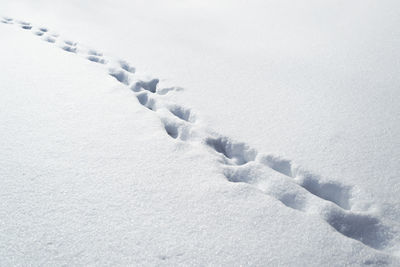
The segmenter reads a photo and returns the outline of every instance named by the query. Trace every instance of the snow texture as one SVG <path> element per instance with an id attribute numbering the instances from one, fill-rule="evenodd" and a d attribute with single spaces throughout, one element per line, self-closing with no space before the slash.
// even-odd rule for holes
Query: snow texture
<path id="1" fill-rule="evenodd" d="M 65 38 L 48 27 L 3 16 L 0 31 L 5 38 L 2 45 L 3 54 L 1 116 L 1 201 L 1 265 L 198 265 L 302 265 L 400 265 L 400 218 L 395 203 L 400 203 L 398 197 L 389 199 L 367 197 L 369 184 L 347 178 L 335 179 L 337 173 L 346 173 L 345 166 L 336 166 L 330 177 L 307 168 L 295 159 L 260 151 L 257 141 L 241 142 L 220 132 L 234 132 L 231 127 L 224 131 L 217 122 L 205 123 L 209 115 L 204 117 L 188 105 L 181 104 L 185 90 L 140 71 L 126 59 L 115 58 L 81 43 Z M 36 39 L 16 29 L 32 32 Z M 398 183 L 393 183 L 393 192 L 398 192 Z M 205 106 L 193 100 L 200 108 Z M 228 107 L 236 112 L 240 108 Z"/>

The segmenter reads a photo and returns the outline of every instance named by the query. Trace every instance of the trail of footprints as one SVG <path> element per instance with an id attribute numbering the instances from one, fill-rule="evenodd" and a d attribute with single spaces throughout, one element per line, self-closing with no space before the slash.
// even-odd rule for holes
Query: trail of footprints
<path id="1" fill-rule="evenodd" d="M 389 228 L 377 217 L 365 211 L 352 211 L 352 207 L 356 202 L 353 196 L 354 188 L 334 181 L 326 180 L 297 166 L 290 161 L 273 155 L 261 154 L 244 143 L 236 142 L 228 138 L 196 126 L 196 117 L 190 109 L 163 101 L 162 97 L 168 93 L 181 90 L 179 87 L 159 88 L 159 79 L 153 79 L 137 74 L 135 68 L 125 61 L 106 59 L 103 54 L 95 50 L 87 48 L 69 40 L 59 40 L 59 36 L 44 27 L 33 27 L 29 22 L 19 21 L 4 17 L 1 22 L 7 24 L 14 24 L 25 30 L 30 30 L 44 41 L 55 44 L 68 53 L 73 53 L 83 57 L 92 62 L 105 65 L 108 70 L 108 74 L 133 91 L 141 105 L 159 116 L 167 135 L 179 142 L 189 142 L 203 144 L 220 162 L 222 171 L 228 181 L 248 184 L 275 198 L 288 207 L 311 215 L 318 216 L 338 232 L 347 237 L 357 240 L 370 247 L 380 250 L 390 250 L 391 241 L 395 235 L 394 230 Z"/>

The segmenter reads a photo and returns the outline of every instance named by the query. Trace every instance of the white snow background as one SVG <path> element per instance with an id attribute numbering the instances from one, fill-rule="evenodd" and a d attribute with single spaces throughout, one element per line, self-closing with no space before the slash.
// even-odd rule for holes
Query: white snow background
<path id="1" fill-rule="evenodd" d="M 311 0 L 289 1 L 181 1 L 175 0 L 155 1 L 101 0 L 97 1 L 59 0 L 1 0 L 0 5 L 0 146 L 0 266 L 275 266 L 400 266 L 400 3 L 396 1 L 315 1 Z"/>

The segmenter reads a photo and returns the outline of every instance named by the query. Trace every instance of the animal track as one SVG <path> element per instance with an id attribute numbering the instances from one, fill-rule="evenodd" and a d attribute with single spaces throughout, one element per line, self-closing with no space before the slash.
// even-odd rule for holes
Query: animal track
<path id="1" fill-rule="evenodd" d="M 56 41 L 56 39 L 55 38 L 50 36 L 47 36 L 43 39 L 46 41 L 50 43 L 55 43 Z"/>
<path id="2" fill-rule="evenodd" d="M 76 45 L 77 44 L 69 40 L 65 40 L 64 43 L 69 46 L 74 46 L 75 48 Z"/>
<path id="3" fill-rule="evenodd" d="M 99 63 L 101 64 L 105 64 L 106 62 L 105 60 L 97 56 L 91 55 L 90 55 L 86 58 L 89 60 L 93 62 Z"/>
<path id="4" fill-rule="evenodd" d="M 345 212 L 339 210 L 330 212 L 325 215 L 325 220 L 335 229 L 342 234 L 350 238 L 357 240 L 370 247 L 377 249 L 383 249 L 388 243 L 392 238 L 393 233 L 385 226 L 381 222 L 378 218 L 368 215 L 346 212 Z"/>
<path id="5" fill-rule="evenodd" d="M 135 73 L 135 68 L 130 66 L 126 61 L 120 60 L 119 63 L 121 68 L 128 72 L 133 73 L 131 74 Z"/>
<path id="6" fill-rule="evenodd" d="M 151 110 L 155 110 L 155 103 L 154 99 L 150 98 L 146 92 L 142 92 L 144 93 L 137 94 L 137 98 L 140 104 Z"/>
<path id="7" fill-rule="evenodd" d="M 112 68 L 110 69 L 109 70 L 109 74 L 120 82 L 125 85 L 129 85 L 130 81 L 129 77 L 125 71 L 121 69 L 121 70 L 116 69 Z"/>
<path id="8" fill-rule="evenodd" d="M 271 182 L 265 180 L 269 178 L 264 177 L 262 172 L 257 170 L 263 167 L 257 166 L 257 161 L 248 161 L 243 165 L 237 164 L 232 166 L 231 162 L 224 162 L 227 166 L 224 171 L 224 175 L 229 181 L 246 183 L 254 186 L 269 195 L 273 196 L 280 201 L 287 207 L 307 213 L 312 214 L 316 213 L 330 225 L 334 229 L 346 237 L 357 240 L 370 247 L 377 249 L 384 249 L 393 237 L 391 230 L 381 222 L 378 218 L 371 215 L 360 213 L 350 211 L 349 199 L 351 194 L 351 187 L 344 186 L 337 183 L 321 181 L 319 177 L 308 173 L 292 174 L 293 170 L 289 166 L 291 161 L 276 158 L 272 156 L 266 156 L 259 162 L 263 165 L 292 180 L 298 179 L 298 175 L 302 175 L 303 180 L 295 181 L 297 185 L 313 195 L 314 200 L 304 195 L 301 189 L 294 186 L 294 183 L 282 180 L 284 191 L 276 187 L 278 184 L 275 180 L 273 186 L 267 184 Z M 215 150 L 229 158 L 231 157 L 224 147 L 219 145 Z M 272 160 L 265 164 L 265 158 Z M 314 201 L 320 198 L 319 203 Z"/>
<path id="9" fill-rule="evenodd" d="M 71 41 L 65 40 L 64 43 L 61 48 L 66 51 L 68 52 L 75 53 L 77 52 L 77 48 L 76 46 L 77 44 Z"/>
<path id="10" fill-rule="evenodd" d="M 180 119 L 189 122 L 195 122 L 195 118 L 194 117 L 189 109 L 186 109 L 180 106 L 174 105 L 169 108 L 169 111 L 174 115 Z"/>
<path id="11" fill-rule="evenodd" d="M 11 18 L 6 17 L 2 17 L 2 18 L 1 22 L 7 24 L 13 24 L 13 19 Z"/>
<path id="12" fill-rule="evenodd" d="M 172 91 L 181 91 L 184 89 L 180 87 L 169 87 L 167 88 L 163 88 L 157 91 L 159 93 L 157 94 L 164 95 L 165 95 Z"/>
<path id="13" fill-rule="evenodd" d="M 296 177 L 298 184 L 304 188 L 311 193 L 323 199 L 331 202 L 348 211 L 351 207 L 350 204 L 351 192 L 352 188 L 349 186 L 344 186 L 336 182 L 323 182 L 320 177 L 307 173 L 303 173 Z"/>
<path id="14" fill-rule="evenodd" d="M 155 93 L 157 89 L 157 84 L 159 83 L 159 79 L 152 79 L 148 81 L 146 81 L 140 80 L 136 82 L 131 86 L 131 90 L 135 92 L 138 92 L 142 90 L 142 89 L 148 91 L 152 93 Z"/>
<path id="15" fill-rule="evenodd" d="M 161 120 L 164 126 L 166 133 L 171 137 L 175 139 L 179 139 L 183 141 L 184 141 L 188 140 L 191 136 L 191 130 L 188 126 L 174 120 L 170 118 L 161 118 Z"/>
<path id="16" fill-rule="evenodd" d="M 336 182 L 323 179 L 319 176 L 304 170 L 292 163 L 292 161 L 271 155 L 262 155 L 245 143 L 235 142 L 227 137 L 221 136 L 199 127 L 195 128 L 196 124 L 196 118 L 191 110 L 175 104 L 162 102 L 162 97 L 172 91 L 181 91 L 180 87 L 169 87 L 158 89 L 160 79 L 149 79 L 137 78 L 136 69 L 123 60 L 105 61 L 103 54 L 93 49 L 87 49 L 72 41 L 66 40 L 61 43 L 60 48 L 68 52 L 75 53 L 93 62 L 106 65 L 109 75 L 134 92 L 140 104 L 158 115 L 167 135 L 178 141 L 190 141 L 194 143 L 204 145 L 220 159 L 222 171 L 228 181 L 238 183 L 245 183 L 258 189 L 280 201 L 287 207 L 312 215 L 317 215 L 340 234 L 361 242 L 367 246 L 381 250 L 386 250 L 395 234 L 394 230 L 383 224 L 379 218 L 365 212 L 355 212 L 351 210 L 354 199 L 353 192 L 353 187 Z M 55 43 L 59 34 L 51 33 L 44 27 L 37 28 L 33 33 L 49 43 Z M 18 25 L 26 30 L 32 30 L 32 26 L 29 22 L 17 21 Z M 7 24 L 13 24 L 15 20 L 3 16 L 1 22 Z"/>
<path id="17" fill-rule="evenodd" d="M 255 150 L 250 148 L 244 143 L 235 143 L 231 141 L 226 137 L 222 137 L 214 138 L 210 137 L 205 140 L 206 144 L 211 147 L 217 152 L 224 156 L 224 163 L 231 165 L 242 165 L 247 163 L 250 161 L 254 161 L 257 154 Z"/>
<path id="18" fill-rule="evenodd" d="M 292 165 L 290 161 L 276 157 L 272 156 L 273 155 L 269 155 L 262 158 L 261 158 L 260 162 L 266 165 L 272 169 L 285 175 L 293 178 L 292 171 Z"/>
<path id="19" fill-rule="evenodd" d="M 63 46 L 62 49 L 68 52 L 75 53 L 76 53 L 77 48 L 76 47 L 68 46 Z"/>
<path id="20" fill-rule="evenodd" d="M 17 22 L 21 27 L 23 29 L 27 30 L 31 30 L 32 28 L 31 24 L 29 22 L 21 21 L 17 21 Z"/>
<path id="21" fill-rule="evenodd" d="M 178 138 L 179 134 L 178 127 L 174 124 L 166 122 L 164 122 L 164 127 L 168 135 L 175 139 Z"/>
<path id="22" fill-rule="evenodd" d="M 282 174 L 292 178 L 301 186 L 311 193 L 325 200 L 332 202 L 342 208 L 347 210 L 350 209 L 350 204 L 351 192 L 352 188 L 349 186 L 344 186 L 338 183 L 334 182 L 323 182 L 321 178 L 316 175 L 303 171 L 296 167 L 292 165 L 291 161 L 269 155 L 267 156 L 261 157 L 260 161 L 261 163 Z"/>
<path id="23" fill-rule="evenodd" d="M 103 54 L 99 52 L 95 51 L 97 50 L 90 49 L 88 52 L 88 56 L 89 55 L 100 57 L 104 55 Z"/>

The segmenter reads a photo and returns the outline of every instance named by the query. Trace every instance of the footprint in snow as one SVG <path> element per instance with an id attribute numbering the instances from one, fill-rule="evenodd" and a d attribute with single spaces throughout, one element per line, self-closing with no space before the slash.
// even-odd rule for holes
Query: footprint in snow
<path id="1" fill-rule="evenodd" d="M 111 68 L 109 70 L 109 75 L 115 78 L 116 80 L 125 85 L 129 85 L 130 81 L 130 79 L 128 75 L 125 70 L 121 69 Z"/>
<path id="2" fill-rule="evenodd" d="M 13 19 L 8 17 L 2 17 L 1 22 L 5 24 L 13 24 Z"/>
<path id="3" fill-rule="evenodd" d="M 96 63 L 105 64 L 107 63 L 105 59 L 103 58 L 103 54 L 95 50 L 91 49 L 87 52 L 87 57 L 86 57 L 88 60 Z"/>
<path id="4" fill-rule="evenodd" d="M 134 72 L 135 74 L 135 68 L 131 66 L 130 65 L 130 64 L 123 60 L 120 60 L 119 63 L 120 67 L 126 71 L 133 74 Z"/>
<path id="5" fill-rule="evenodd" d="M 147 92 L 143 92 L 136 95 L 136 96 L 140 104 L 145 107 L 149 109 L 150 110 L 154 111 L 155 109 L 155 100 L 149 96 Z"/>
<path id="6" fill-rule="evenodd" d="M 378 218 L 371 215 L 351 211 L 352 187 L 336 182 L 324 180 L 317 175 L 302 170 L 290 161 L 271 155 L 260 155 L 245 143 L 235 142 L 226 137 L 206 137 L 204 144 L 211 148 L 220 158 L 225 168 L 224 174 L 228 181 L 246 183 L 253 186 L 256 181 L 263 180 L 267 181 L 268 177 L 258 177 L 257 168 L 263 166 L 282 175 L 283 187 L 281 192 L 273 191 L 267 192 L 288 207 L 307 213 L 317 212 L 308 207 L 315 200 L 319 199 L 321 203 L 328 203 L 323 211 L 318 211 L 318 215 L 340 234 L 359 241 L 368 246 L 377 249 L 384 249 L 393 237 L 394 233 L 381 222 Z M 150 95 L 156 93 L 160 95 L 164 95 L 171 91 L 180 91 L 178 87 L 165 88 L 157 90 L 159 79 L 139 80 L 130 85 L 131 75 L 135 73 L 135 68 L 125 61 L 119 60 L 117 68 L 109 68 L 109 74 L 122 84 L 129 85 L 131 90 L 135 92 L 139 103 L 150 110 L 156 111 L 156 100 Z M 196 121 L 190 109 L 175 105 L 170 105 L 165 107 L 170 113 L 171 117 L 160 117 L 162 123 L 167 134 L 173 139 L 188 140 L 194 134 L 189 124 Z M 44 35 L 43 39 L 48 42 L 54 43 L 59 34 L 47 34 L 49 29 L 42 27 L 33 33 L 40 36 Z M 102 54 L 94 50 L 89 50 L 86 58 L 93 62 L 106 64 Z M 64 51 L 77 53 L 77 44 L 71 41 L 66 40 L 61 47 Z M 28 30 L 32 29 L 31 23 L 16 21 L 22 28 Z M 14 23 L 13 19 L 4 17 L 0 21 L 7 24 Z M 285 181 L 291 181 L 289 186 Z M 307 197 L 312 201 L 306 200 Z"/>
<path id="7" fill-rule="evenodd" d="M 55 43 L 56 41 L 57 40 L 53 37 L 51 36 L 48 36 L 44 37 L 43 41 L 44 40 L 50 43 Z"/>
<path id="8" fill-rule="evenodd" d="M 76 48 L 77 43 L 71 42 L 73 41 L 65 40 L 63 45 L 60 47 L 64 50 L 68 52 L 75 53 L 77 52 L 77 46 Z"/>
<path id="9" fill-rule="evenodd" d="M 194 123 L 195 121 L 195 117 L 192 113 L 190 109 L 185 108 L 178 105 L 174 105 L 169 107 L 169 111 L 175 116 L 178 118 L 187 122 Z"/>
<path id="10" fill-rule="evenodd" d="M 97 56 L 91 55 L 87 56 L 87 58 L 88 60 L 96 63 L 104 64 L 107 62 L 102 58 Z"/>
<path id="11" fill-rule="evenodd" d="M 259 163 L 265 166 L 289 179 L 312 195 L 324 203 L 332 203 L 326 206 L 322 211 L 318 211 L 318 208 L 308 207 L 307 206 L 319 204 L 310 201 L 306 201 L 299 190 L 285 192 L 285 190 L 279 191 L 275 191 L 274 186 L 265 192 L 282 202 L 286 206 L 304 212 L 312 214 L 316 212 L 334 229 L 339 233 L 347 237 L 358 241 L 366 245 L 375 249 L 385 249 L 395 234 L 376 217 L 371 215 L 351 211 L 352 187 L 343 185 L 337 182 L 327 181 L 322 180 L 319 176 L 302 170 L 293 165 L 291 161 L 270 155 L 258 157 L 256 151 L 243 143 L 236 143 L 225 137 L 211 138 L 206 139 L 205 143 L 222 156 L 222 161 L 224 165 L 228 166 L 224 174 L 228 181 L 246 183 L 251 185 L 256 184 L 263 180 L 268 179 L 268 177 L 260 177 L 256 170 Z"/>
<path id="12" fill-rule="evenodd" d="M 166 132 L 170 137 L 174 139 L 178 139 L 182 141 L 186 141 L 190 139 L 191 138 L 193 134 L 191 130 L 191 127 L 186 124 L 177 121 L 169 118 L 161 118 L 164 128 Z"/>
<path id="13" fill-rule="evenodd" d="M 88 55 L 96 56 L 100 57 L 104 55 L 102 53 L 92 49 L 91 48 L 88 52 Z"/>
<path id="14" fill-rule="evenodd" d="M 26 30 L 30 30 L 32 29 L 32 25 L 28 22 L 22 21 L 17 21 L 17 22 L 20 26 L 21 28 Z"/>
<path id="15" fill-rule="evenodd" d="M 135 92 L 140 92 L 141 90 L 145 90 L 152 93 L 156 93 L 157 89 L 157 86 L 159 82 L 159 79 L 152 79 L 147 81 L 141 80 L 140 80 L 131 85 L 130 89 Z"/>

